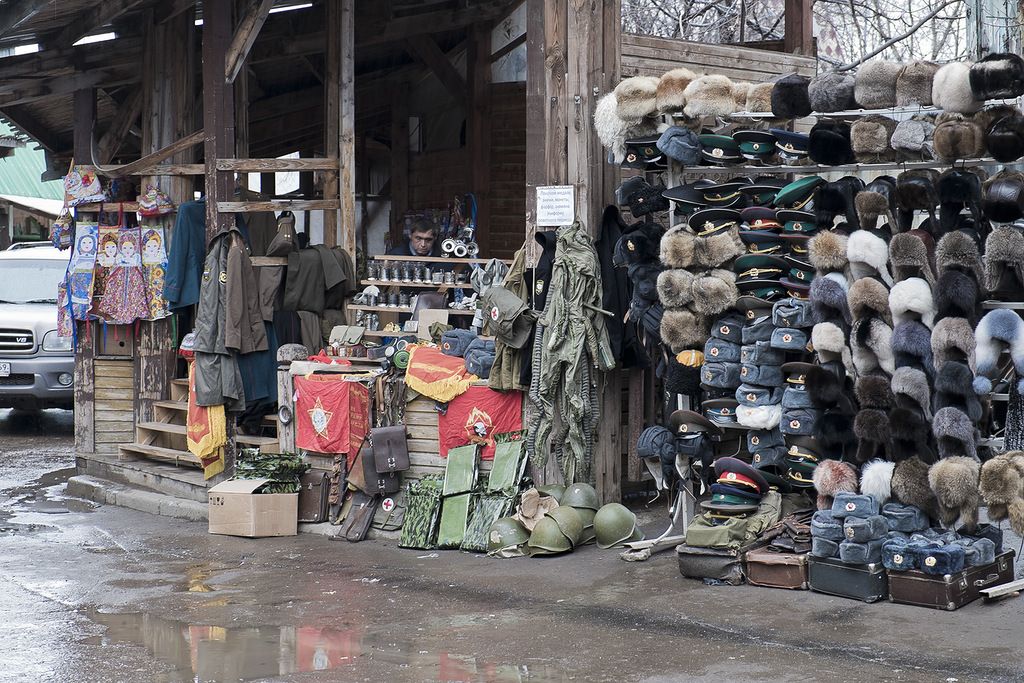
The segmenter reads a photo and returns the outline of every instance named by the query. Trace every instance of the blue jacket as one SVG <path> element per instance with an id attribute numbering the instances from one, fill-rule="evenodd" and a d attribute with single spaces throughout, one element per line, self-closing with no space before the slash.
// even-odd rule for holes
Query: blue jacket
<path id="1" fill-rule="evenodd" d="M 179 309 L 196 304 L 199 300 L 201 281 L 207 249 L 205 230 L 205 200 L 183 202 L 179 207 L 171 241 L 164 291 L 164 295 L 168 302 L 170 309 Z"/>

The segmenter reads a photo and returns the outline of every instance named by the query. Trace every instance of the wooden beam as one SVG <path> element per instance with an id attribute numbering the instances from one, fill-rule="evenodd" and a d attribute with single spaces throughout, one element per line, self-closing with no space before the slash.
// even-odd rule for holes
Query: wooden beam
<path id="1" fill-rule="evenodd" d="M 0 37 L 7 35 L 15 29 L 35 16 L 49 5 L 49 0 L 15 0 L 6 4 L 0 15 Z"/>
<path id="2" fill-rule="evenodd" d="M 431 37 L 424 35 L 418 35 L 407 38 L 406 43 L 410 55 L 425 65 L 433 72 L 456 101 L 461 104 L 467 101 L 467 88 L 465 80 L 459 73 Z"/>
<path id="3" fill-rule="evenodd" d="M 0 109 L 0 116 L 8 120 L 13 126 L 22 131 L 33 139 L 44 149 L 54 154 L 59 154 L 67 150 L 67 146 L 61 143 L 51 130 L 44 128 L 40 123 L 37 117 L 22 106 L 10 106 Z"/>
<path id="4" fill-rule="evenodd" d="M 234 224 L 233 217 L 219 212 L 219 203 L 227 201 L 232 194 L 233 178 L 216 172 L 217 159 L 235 157 L 234 143 L 235 133 L 233 86 L 225 81 L 224 72 L 227 50 L 231 35 L 232 0 L 204 0 L 204 22 L 202 34 L 202 50 L 204 150 L 206 168 L 205 185 L 206 199 L 206 231 L 208 241 L 223 229 L 230 229 Z"/>
<path id="5" fill-rule="evenodd" d="M 219 159 L 216 165 L 218 171 L 261 172 L 317 171 L 338 171 L 338 162 L 336 158 L 316 158 L 282 159 L 273 158 L 271 159 Z"/>
<path id="6" fill-rule="evenodd" d="M 809 56 L 814 56 L 813 17 L 813 0 L 785 0 L 784 11 L 784 51 Z"/>
<path id="7" fill-rule="evenodd" d="M 334 173 L 324 177 L 324 198 L 340 198 L 341 166 L 340 155 L 340 124 L 342 57 L 341 59 L 342 0 L 327 0 L 325 21 L 327 29 L 324 33 L 325 72 L 322 91 L 323 105 L 324 156 L 335 157 L 336 164 Z M 342 222 L 342 215 L 340 210 L 333 214 L 324 214 L 324 244 L 328 246 L 336 245 L 341 234 Z"/>
<path id="8" fill-rule="evenodd" d="M 95 449 L 94 360 L 95 340 L 85 322 L 75 323 L 77 328 L 77 347 L 74 359 L 74 417 L 76 454 L 93 453 Z M 75 93 L 73 99 L 73 112 L 74 116 L 73 131 L 74 138 L 73 149 L 76 158 L 85 164 L 91 150 L 92 135 L 96 111 L 96 94 L 94 89 L 86 89 Z"/>
<path id="9" fill-rule="evenodd" d="M 143 92 L 140 88 L 134 90 L 127 103 L 120 105 L 114 119 L 99 142 L 99 156 L 98 161 L 102 164 L 108 164 L 116 154 L 126 138 L 131 127 L 141 114 L 143 102 Z"/>
<path id="10" fill-rule="evenodd" d="M 221 201 L 216 204 L 217 211 L 224 213 L 239 213 L 289 210 L 293 211 L 338 210 L 340 204 L 337 199 L 303 200 L 296 200 L 280 199 L 267 201 Z"/>
<path id="11" fill-rule="evenodd" d="M 0 59 L 0 83 L 5 83 L 13 79 L 24 77 L 33 79 L 60 74 L 67 70 L 68 64 L 74 64 L 77 70 L 86 71 L 97 68 L 113 68 L 124 66 L 137 65 L 140 59 L 143 40 L 138 36 L 119 38 L 101 43 L 56 48 L 26 55 L 14 55 Z"/>
<path id="12" fill-rule="evenodd" d="M 390 176 L 391 200 L 391 213 L 389 229 L 390 245 L 395 246 L 401 244 L 404 237 L 404 216 L 409 207 L 409 110 L 408 105 L 409 89 L 401 83 L 392 89 L 391 128 Z"/>
<path id="13" fill-rule="evenodd" d="M 95 88 L 101 85 L 109 87 L 137 83 L 141 77 L 135 69 L 117 70 L 96 69 L 40 79 L 34 83 L 14 88 L 6 94 L 0 94 L 0 107 L 23 104 L 44 98 L 69 95 L 78 90 Z"/>
<path id="14" fill-rule="evenodd" d="M 69 20 L 66 26 L 58 35 L 55 40 L 45 42 L 53 44 L 59 47 L 69 46 L 86 36 L 107 25 L 118 18 L 142 5 L 147 0 L 105 0 L 95 3 L 93 7 Z"/>
<path id="15" fill-rule="evenodd" d="M 485 23 L 499 19 L 508 14 L 516 4 L 513 0 L 482 0 L 472 3 L 462 4 L 458 7 L 427 12 L 422 12 L 396 18 L 385 18 L 381 21 L 370 23 L 365 29 L 361 26 L 357 45 L 361 47 L 406 39 L 410 37 L 441 33 L 460 29 L 478 22 Z"/>
<path id="16" fill-rule="evenodd" d="M 492 69 L 490 60 L 491 46 L 491 30 L 489 25 L 475 24 L 470 31 L 469 46 L 467 50 L 467 75 L 469 79 L 469 98 L 466 109 L 467 123 L 467 145 L 470 161 L 471 189 L 477 201 L 477 224 L 476 240 L 483 254 L 489 253 L 491 244 L 490 198 L 491 158 L 491 90 L 490 86 Z"/>
<path id="17" fill-rule="evenodd" d="M 246 16 L 242 19 L 227 51 L 225 66 L 225 78 L 227 83 L 233 83 L 241 70 L 249 53 L 273 6 L 274 0 L 258 0 L 258 4 L 252 6 Z"/>
<path id="18" fill-rule="evenodd" d="M 339 245 L 354 257 L 356 253 L 355 166 L 355 43 L 355 0 L 342 0 L 340 18 L 339 92 L 338 127 L 339 137 L 338 148 L 339 176 L 340 225 Z"/>
<path id="19" fill-rule="evenodd" d="M 160 25 L 169 21 L 175 17 L 191 9 L 195 6 L 197 0 L 171 0 L 171 1 L 161 3 L 155 12 L 154 19 L 155 24 Z"/>
<path id="20" fill-rule="evenodd" d="M 99 173 L 112 177 L 123 177 L 131 175 L 145 175 L 160 162 L 192 147 L 204 141 L 204 130 L 199 130 L 131 163 L 125 165 L 104 167 L 95 160 L 93 162 L 96 166 Z"/>

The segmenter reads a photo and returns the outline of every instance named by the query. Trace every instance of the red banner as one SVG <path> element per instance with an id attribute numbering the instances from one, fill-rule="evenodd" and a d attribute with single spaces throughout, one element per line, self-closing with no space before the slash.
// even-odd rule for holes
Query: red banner
<path id="1" fill-rule="evenodd" d="M 438 425 L 440 456 L 447 457 L 449 449 L 474 443 L 483 445 L 481 456 L 484 460 L 493 459 L 495 450 L 495 435 L 523 429 L 522 414 L 522 392 L 498 392 L 484 386 L 472 386 L 466 392 L 449 401 L 446 413 L 439 415 Z"/>
<path id="2" fill-rule="evenodd" d="M 351 464 L 369 430 L 369 389 L 359 382 L 345 381 L 345 375 L 332 374 L 294 377 L 295 399 L 296 447 L 315 452 L 331 454 L 347 452 Z"/>

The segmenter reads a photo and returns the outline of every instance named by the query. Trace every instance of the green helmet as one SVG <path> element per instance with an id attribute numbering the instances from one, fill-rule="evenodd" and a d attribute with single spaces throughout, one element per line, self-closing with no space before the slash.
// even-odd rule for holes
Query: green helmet
<path id="1" fill-rule="evenodd" d="M 580 539 L 576 545 L 582 545 L 594 542 L 595 538 L 593 523 L 597 511 L 587 508 L 574 508 L 581 519 L 583 523 L 583 531 Z"/>
<path id="2" fill-rule="evenodd" d="M 558 524 L 554 518 L 546 516 L 538 521 L 531 534 L 527 544 L 529 553 L 533 555 L 555 554 L 569 551 L 573 548 L 571 541 L 560 529 Z"/>
<path id="3" fill-rule="evenodd" d="M 605 549 L 613 547 L 629 540 L 637 530 L 635 514 L 619 503 L 610 503 L 603 506 L 596 512 L 593 524 L 598 547 Z"/>
<path id="4" fill-rule="evenodd" d="M 559 501 L 560 505 L 565 506 L 571 506 L 578 509 L 583 508 L 590 509 L 596 512 L 600 507 L 599 500 L 596 491 L 591 485 L 584 483 L 575 483 L 566 488 Z"/>
<path id="5" fill-rule="evenodd" d="M 548 496 L 552 497 L 556 500 L 559 500 L 565 491 L 565 486 L 555 484 L 539 485 L 535 487 L 542 496 Z"/>
<path id="6" fill-rule="evenodd" d="M 530 532 L 517 520 L 511 517 L 504 517 L 496 520 L 490 525 L 488 533 L 488 553 L 495 553 L 524 544 L 529 540 Z"/>
<path id="7" fill-rule="evenodd" d="M 570 541 L 574 546 L 578 543 L 583 532 L 584 525 L 581 517 L 575 509 L 569 506 L 560 506 L 549 511 L 547 515 L 556 521 L 560 530 Z"/>

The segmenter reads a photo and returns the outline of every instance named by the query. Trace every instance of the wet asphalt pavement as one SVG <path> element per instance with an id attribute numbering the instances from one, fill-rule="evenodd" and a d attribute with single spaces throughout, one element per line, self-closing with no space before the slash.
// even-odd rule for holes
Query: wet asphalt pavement
<path id="1" fill-rule="evenodd" d="M 1024 679 L 1024 604 L 1018 599 L 991 605 L 975 603 L 952 614 L 884 603 L 869 605 L 818 594 L 746 587 L 711 587 L 679 578 L 671 550 L 645 563 L 623 563 L 616 552 L 587 547 L 567 556 L 504 561 L 454 552 L 421 552 L 396 549 L 393 542 L 344 543 L 315 535 L 253 540 L 208 535 L 202 525 L 64 497 L 64 481 L 73 471 L 71 414 L 54 411 L 35 416 L 0 412 L 0 681 L 451 681 L 480 682 L 643 681 L 1011 681 Z"/>

